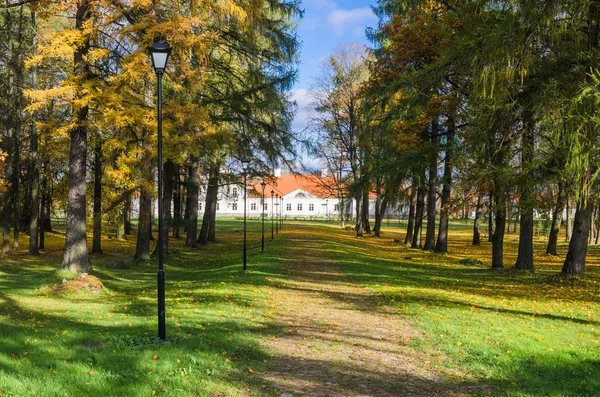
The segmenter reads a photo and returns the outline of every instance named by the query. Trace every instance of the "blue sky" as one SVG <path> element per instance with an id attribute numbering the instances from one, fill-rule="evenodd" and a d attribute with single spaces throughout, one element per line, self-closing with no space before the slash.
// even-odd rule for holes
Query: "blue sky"
<path id="1" fill-rule="evenodd" d="M 370 6 L 375 4 L 375 0 L 303 0 L 302 7 L 305 12 L 304 17 L 301 21 L 298 30 L 298 34 L 302 43 L 299 70 L 299 78 L 293 90 L 292 94 L 298 105 L 298 111 L 293 126 L 293 130 L 303 130 L 307 125 L 309 117 L 309 111 L 308 107 L 310 100 L 308 92 L 313 82 L 314 77 L 319 74 L 319 66 L 333 51 L 337 47 L 346 42 L 367 43 L 365 32 L 366 26 L 376 26 L 377 18 L 373 13 Z"/>

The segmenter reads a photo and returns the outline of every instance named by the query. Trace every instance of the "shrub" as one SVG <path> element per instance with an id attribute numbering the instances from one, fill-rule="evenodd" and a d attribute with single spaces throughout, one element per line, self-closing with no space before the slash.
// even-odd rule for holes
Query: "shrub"
<path id="1" fill-rule="evenodd" d="M 466 266 L 483 266 L 483 262 L 477 259 L 473 258 L 467 258 L 460 260 L 460 262 L 459 263 Z"/>

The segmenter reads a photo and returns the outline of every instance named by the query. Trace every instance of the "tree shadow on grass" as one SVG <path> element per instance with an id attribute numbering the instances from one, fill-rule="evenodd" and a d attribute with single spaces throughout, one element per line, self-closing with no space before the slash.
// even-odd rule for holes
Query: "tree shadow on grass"
<path id="1" fill-rule="evenodd" d="M 265 333 L 265 328 L 216 317 L 200 324 L 187 317 L 177 329 L 171 323 L 168 335 L 173 341 L 165 346 L 155 340 L 155 330 L 148 330 L 148 323 L 130 326 L 126 324 L 106 326 L 57 315 L 45 314 L 22 307 L 8 295 L 0 293 L 1 312 L 13 313 L 0 330 L 0 385 L 8 394 L 25 395 L 37 394 L 46 396 L 63 395 L 66 389 L 70 395 L 104 396 L 108 395 L 147 396 L 154 390 L 168 396 L 202 396 L 229 390 L 228 395 L 245 395 L 247 389 L 260 390 L 259 384 L 248 372 L 248 368 L 258 366 L 270 357 L 255 343 L 255 334 Z M 277 329 L 269 328 L 268 332 L 278 333 Z"/>

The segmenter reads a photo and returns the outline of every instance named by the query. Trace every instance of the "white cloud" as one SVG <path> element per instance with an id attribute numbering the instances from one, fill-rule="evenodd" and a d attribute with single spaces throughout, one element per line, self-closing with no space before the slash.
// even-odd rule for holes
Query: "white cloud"
<path id="1" fill-rule="evenodd" d="M 363 7 L 349 10 L 338 9 L 334 10 L 328 15 L 328 22 L 330 27 L 337 36 L 342 37 L 346 29 L 350 29 L 354 35 L 359 30 L 364 31 L 364 27 L 371 22 L 375 22 L 377 19 L 370 7 Z"/>

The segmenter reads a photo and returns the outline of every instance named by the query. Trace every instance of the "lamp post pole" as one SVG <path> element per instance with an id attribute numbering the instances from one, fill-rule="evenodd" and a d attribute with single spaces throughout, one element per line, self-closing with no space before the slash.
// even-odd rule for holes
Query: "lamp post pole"
<path id="1" fill-rule="evenodd" d="M 284 208 L 283 203 L 283 197 L 280 197 L 281 206 L 280 221 L 280 230 L 284 229 L 283 228 L 283 212 Z"/>
<path id="2" fill-rule="evenodd" d="M 327 221 L 327 225 L 329 222 L 329 214 L 328 199 L 326 199 L 326 211 Z"/>
<path id="3" fill-rule="evenodd" d="M 271 211 L 272 229 L 272 236 L 271 241 L 275 240 L 274 239 L 274 201 L 274 192 L 275 191 L 271 190 L 272 204 Z"/>
<path id="4" fill-rule="evenodd" d="M 157 274 L 158 310 L 158 329 L 159 339 L 166 343 L 166 310 L 165 287 L 164 257 L 163 242 L 165 237 L 163 227 L 164 221 L 163 217 L 162 178 L 162 79 L 171 48 L 167 43 L 161 42 L 156 42 L 150 48 L 152 63 L 156 73 L 158 82 L 157 114 L 158 126 L 157 136 L 158 172 L 158 215 L 159 219 L 158 244 L 158 255 L 159 269 Z"/>
<path id="5" fill-rule="evenodd" d="M 280 210 L 279 207 L 277 211 L 275 214 L 275 218 L 276 220 L 275 225 L 276 233 L 274 234 L 278 234 L 279 228 L 279 214 Z M 277 202 L 275 204 L 278 208 L 279 206 L 279 195 L 277 192 L 275 196 Z"/>
<path id="6" fill-rule="evenodd" d="M 261 183 L 262 191 L 262 198 L 261 202 L 262 212 L 262 232 L 261 247 L 261 251 L 264 251 L 264 234 L 265 230 L 264 226 L 265 214 L 264 210 L 265 198 L 265 190 L 266 184 L 264 181 Z"/>
<path id="7" fill-rule="evenodd" d="M 243 170 L 244 174 L 244 197 L 243 201 L 244 209 L 243 234 L 243 271 L 246 272 L 247 270 L 247 219 L 246 221 L 247 215 L 247 171 L 249 160 L 247 159 L 242 159 Z"/>

